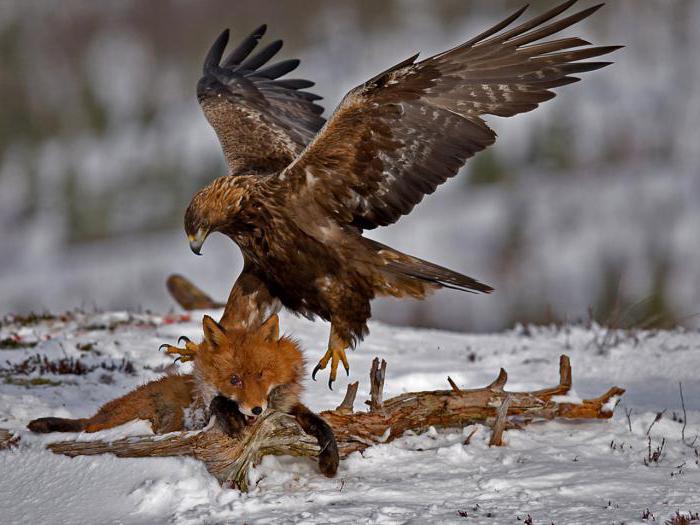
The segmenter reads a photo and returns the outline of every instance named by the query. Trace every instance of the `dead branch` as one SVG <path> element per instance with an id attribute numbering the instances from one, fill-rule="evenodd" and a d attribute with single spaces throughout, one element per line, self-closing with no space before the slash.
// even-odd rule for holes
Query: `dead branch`
<path id="1" fill-rule="evenodd" d="M 344 398 L 340 405 L 335 409 L 336 412 L 348 414 L 353 412 L 354 408 L 354 404 L 356 397 L 359 384 L 360 383 L 356 381 L 356 382 L 349 384 Z"/>
<path id="2" fill-rule="evenodd" d="M 502 436 L 506 428 L 508 411 L 511 401 L 510 395 L 506 395 L 497 411 L 492 433 L 490 439 L 489 446 L 503 446 L 503 441 Z"/>
<path id="3" fill-rule="evenodd" d="M 371 373 L 373 397 L 369 404 L 376 409 L 365 412 L 353 412 L 352 407 L 358 384 L 349 385 L 345 399 L 337 409 L 320 413 L 335 431 L 341 458 L 376 444 L 394 440 L 409 430 L 419 431 L 432 426 L 443 428 L 460 427 L 495 419 L 494 434 L 500 434 L 511 425 L 507 417 L 517 416 L 526 423 L 536 419 L 564 418 L 569 419 L 589 418 L 606 419 L 612 416 L 611 399 L 624 393 L 624 389 L 613 387 L 600 397 L 576 403 L 556 402 L 552 397 L 566 394 L 571 386 L 571 370 L 568 357 L 562 356 L 560 360 L 560 381 L 557 386 L 533 392 L 506 392 L 504 388 L 508 376 L 502 369 L 496 381 L 483 388 L 467 390 L 454 389 L 405 393 L 382 402 L 382 387 L 387 363 L 375 359 Z M 199 432 L 181 432 L 160 436 L 132 437 L 110 442 L 67 441 L 49 444 L 48 448 L 56 453 L 71 456 L 111 453 L 121 457 L 172 456 L 190 455 L 204 462 L 209 472 L 224 484 L 247 490 L 249 466 L 256 464 L 264 455 L 316 456 L 319 450 L 315 439 L 305 434 L 291 416 L 274 412 L 261 418 L 239 435 L 228 436 L 215 424 Z"/>
<path id="4" fill-rule="evenodd" d="M 186 278 L 180 275 L 174 274 L 169 276 L 166 282 L 166 287 L 173 298 L 184 310 L 207 309 L 214 309 L 223 308 L 224 304 L 215 301 Z"/>
<path id="5" fill-rule="evenodd" d="M 381 411 L 383 407 L 383 389 L 387 365 L 386 361 L 382 359 L 381 366 L 378 358 L 374 358 L 372 364 L 370 375 L 370 399 L 371 400 L 364 402 L 370 406 L 370 412 L 376 412 Z"/>
<path id="6" fill-rule="evenodd" d="M 449 377 L 448 375 L 447 380 L 451 387 L 453 391 L 457 392 L 461 391 L 460 390 L 456 383 L 452 380 L 450 376 Z"/>
<path id="7" fill-rule="evenodd" d="M 19 441 L 19 437 L 13 433 L 9 431 L 4 429 L 0 429 L 0 450 L 12 447 L 14 445 Z"/>

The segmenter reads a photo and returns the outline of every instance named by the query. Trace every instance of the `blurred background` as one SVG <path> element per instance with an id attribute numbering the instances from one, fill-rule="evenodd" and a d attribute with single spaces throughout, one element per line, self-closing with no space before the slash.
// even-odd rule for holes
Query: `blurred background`
<path id="1" fill-rule="evenodd" d="M 284 38 L 281 58 L 301 57 L 302 65 L 292 76 L 315 80 L 328 115 L 347 90 L 419 50 L 424 57 L 456 45 L 504 18 L 526 0 L 414 0 L 152 1 L 0 0 L 0 314 L 99 308 L 167 310 L 175 308 L 163 285 L 169 273 L 185 274 L 217 299 L 224 299 L 242 265 L 237 247 L 223 236 L 211 236 L 201 258 L 191 254 L 182 227 L 183 212 L 195 190 L 226 171 L 216 138 L 201 114 L 193 92 L 205 53 L 222 28 L 230 27 L 235 41 L 263 22 L 269 25 L 267 41 Z M 441 188 L 397 224 L 368 234 L 397 248 L 483 280 L 497 288 L 489 297 L 442 290 L 425 302 L 384 300 L 374 302 L 375 318 L 395 323 L 475 331 L 498 330 L 518 323 L 593 320 L 624 327 L 699 326 L 700 300 L 700 59 L 700 2 L 693 0 L 615 0 L 585 22 L 567 31 L 598 44 L 623 44 L 628 47 L 612 55 L 613 66 L 585 75 L 581 83 L 559 89 L 557 97 L 531 113 L 507 119 L 489 118 L 500 140 L 468 163 L 460 175 Z M 532 1 L 529 13 L 539 13 L 558 2 Z"/>

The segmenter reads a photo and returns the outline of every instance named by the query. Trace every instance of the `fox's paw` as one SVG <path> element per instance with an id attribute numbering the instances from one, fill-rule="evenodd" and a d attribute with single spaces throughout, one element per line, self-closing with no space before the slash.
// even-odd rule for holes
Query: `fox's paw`
<path id="1" fill-rule="evenodd" d="M 246 425 L 245 416 L 240 412 L 236 403 L 231 400 L 219 395 L 214 398 L 210 404 L 210 413 L 215 416 L 223 431 L 230 436 L 234 436 L 240 433 Z"/>
<path id="2" fill-rule="evenodd" d="M 339 456 L 336 442 L 333 440 L 326 443 L 319 454 L 318 459 L 319 468 L 322 474 L 330 478 L 335 477 L 339 464 Z"/>
<path id="3" fill-rule="evenodd" d="M 197 352 L 199 348 L 198 344 L 194 343 L 188 338 L 182 335 L 178 340 L 178 344 L 181 344 L 184 340 L 184 347 L 178 347 L 168 344 L 164 344 L 160 346 L 159 350 L 165 349 L 166 354 L 177 356 L 175 361 L 186 362 L 194 360 L 194 356 Z"/>
<path id="4" fill-rule="evenodd" d="M 337 371 L 339 363 L 342 363 L 347 375 L 349 375 L 349 366 L 344 347 L 330 347 L 313 370 L 312 374 L 312 378 L 315 382 L 318 371 L 325 369 L 330 361 L 331 367 L 329 377 L 328 386 L 332 391 L 332 385 L 335 381 L 337 376 Z"/>

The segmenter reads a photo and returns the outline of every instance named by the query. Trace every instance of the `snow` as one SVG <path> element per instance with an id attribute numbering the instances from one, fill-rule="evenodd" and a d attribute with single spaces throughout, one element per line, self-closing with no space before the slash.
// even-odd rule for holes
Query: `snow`
<path id="1" fill-rule="evenodd" d="M 350 378 L 341 377 L 333 393 L 322 382 L 308 382 L 304 400 L 316 411 L 333 407 L 342 400 L 346 381 L 361 381 L 356 410 L 368 394 L 368 372 L 372 358 L 379 355 L 388 361 L 385 398 L 411 390 L 446 389 L 448 373 L 461 388 L 477 388 L 494 380 L 501 366 L 509 372 L 508 390 L 533 390 L 558 383 L 558 358 L 563 352 L 571 357 L 574 389 L 561 400 L 573 402 L 603 394 L 613 384 L 627 389 L 610 421 L 554 421 L 531 424 L 523 431 L 505 431 L 506 447 L 488 448 L 489 430 L 481 425 L 409 434 L 343 459 L 336 479 L 324 479 L 311 459 L 267 456 L 250 474 L 254 487 L 248 495 L 222 487 L 192 458 L 121 459 L 109 455 L 71 458 L 51 454 L 44 448 L 47 441 L 94 438 L 84 434 L 31 435 L 23 429 L 30 419 L 43 416 L 82 417 L 92 414 L 99 405 L 165 372 L 171 361 L 157 350 L 162 342 L 174 343 L 180 334 L 199 339 L 202 311 L 189 314 L 75 313 L 25 326 L 10 320 L 0 327 L 0 341 L 11 337 L 27 348 L 0 349 L 0 376 L 0 427 L 16 430 L 23 438 L 18 448 L 0 452 L 0 511 L 2 524 L 47 523 L 380 523 L 519 523 L 531 515 L 534 523 L 639 523 L 647 507 L 661 524 L 675 512 L 700 511 L 700 460 L 695 449 L 683 444 L 679 387 L 682 382 L 688 419 L 685 435 L 688 443 L 700 432 L 700 332 L 687 330 L 619 332 L 608 347 L 600 345 L 608 329 L 598 326 L 522 327 L 498 334 L 480 335 L 400 328 L 372 322 L 370 336 L 350 357 Z M 43 378 L 62 384 L 25 386 L 19 380 L 39 377 L 7 373 L 7 369 L 38 353 L 52 360 L 75 357 L 94 370 L 82 375 L 42 374 Z M 319 357 L 329 326 L 283 315 L 282 329 L 300 339 L 310 364 Z M 150 432 L 149 424 L 139 421 L 99 434 L 103 440 Z M 665 440 L 661 461 L 644 465 L 650 443 L 653 452 Z M 121 363 L 124 358 L 134 363 L 134 374 L 102 368 Z M 662 418 L 652 425 L 658 412 L 667 409 Z M 468 445 L 463 440 L 476 429 Z M 631 410 L 629 425 L 625 412 Z"/>

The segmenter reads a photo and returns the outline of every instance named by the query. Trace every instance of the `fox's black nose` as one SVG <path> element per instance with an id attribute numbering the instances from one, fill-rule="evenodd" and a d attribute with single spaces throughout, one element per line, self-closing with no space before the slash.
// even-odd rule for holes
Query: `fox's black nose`
<path id="1" fill-rule="evenodd" d="M 255 415 L 260 415 L 262 412 L 263 411 L 261 407 L 255 407 L 250 411 Z"/>

